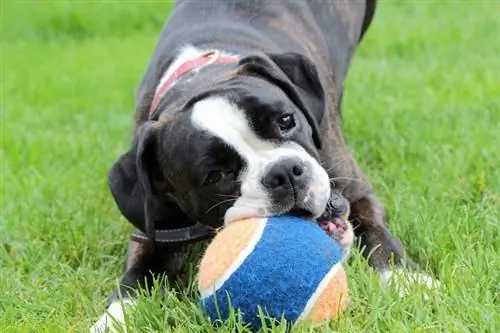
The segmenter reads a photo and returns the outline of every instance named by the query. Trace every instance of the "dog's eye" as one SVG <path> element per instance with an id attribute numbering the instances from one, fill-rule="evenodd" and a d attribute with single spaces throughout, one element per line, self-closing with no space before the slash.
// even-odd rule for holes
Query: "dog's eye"
<path id="1" fill-rule="evenodd" d="M 282 132 L 286 132 L 290 130 L 294 127 L 295 127 L 295 121 L 293 115 L 288 114 L 283 116 L 278 119 L 278 125 L 280 129 Z"/>
<path id="2" fill-rule="evenodd" d="M 231 171 L 224 171 L 218 170 L 216 171 L 212 171 L 208 173 L 204 180 L 203 184 L 206 185 L 210 185 L 218 183 L 224 179 L 230 174 L 231 174 Z"/>
<path id="3" fill-rule="evenodd" d="M 222 180 L 222 179 L 224 175 L 222 171 L 211 171 L 206 177 L 204 181 L 204 185 L 209 185 L 217 183 Z"/>

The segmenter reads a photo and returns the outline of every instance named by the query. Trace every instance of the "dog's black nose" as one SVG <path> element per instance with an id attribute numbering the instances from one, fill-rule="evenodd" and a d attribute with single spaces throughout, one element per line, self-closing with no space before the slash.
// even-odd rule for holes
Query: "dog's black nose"
<path id="1" fill-rule="evenodd" d="M 288 159 L 283 159 L 276 162 L 272 165 L 262 180 L 262 184 L 267 188 L 273 191 L 276 191 L 282 189 L 287 189 L 299 187 L 303 187 L 308 179 L 308 173 L 305 166 L 301 160 L 294 158 L 286 158 Z"/>

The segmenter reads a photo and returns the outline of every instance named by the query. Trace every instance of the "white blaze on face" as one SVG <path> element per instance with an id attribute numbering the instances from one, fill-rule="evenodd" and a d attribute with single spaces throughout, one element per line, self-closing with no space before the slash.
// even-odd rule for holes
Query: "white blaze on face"
<path id="1" fill-rule="evenodd" d="M 309 210 L 317 217 L 323 212 L 330 195 L 330 188 L 328 175 L 318 162 L 299 145 L 292 142 L 276 145 L 260 138 L 256 134 L 251 128 L 244 111 L 239 109 L 227 99 L 220 97 L 213 97 L 197 102 L 194 106 L 191 119 L 195 127 L 206 131 L 219 138 L 238 153 L 246 163 L 245 169 L 240 171 L 239 180 L 241 184 L 241 196 L 225 214 L 225 223 L 248 217 L 263 217 L 281 213 L 277 207 L 273 207 L 266 188 L 261 183 L 263 172 L 271 164 L 286 157 L 298 158 L 308 165 L 312 166 L 310 183 L 304 201 L 298 204 Z"/>

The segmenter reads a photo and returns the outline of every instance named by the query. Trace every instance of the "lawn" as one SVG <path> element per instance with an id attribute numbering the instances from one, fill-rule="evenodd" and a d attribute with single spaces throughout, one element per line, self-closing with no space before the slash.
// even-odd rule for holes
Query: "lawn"
<path id="1" fill-rule="evenodd" d="M 382 290 L 376 277 L 356 251 L 347 266 L 353 305 L 339 320 L 329 324 L 330 329 L 348 332 L 500 332 L 500 38 L 500 2 L 488 1 L 433 2 L 427 1 L 385 2 L 380 5 L 372 27 L 353 61 L 347 84 L 344 112 L 346 136 L 359 161 L 390 213 L 393 232 L 404 241 L 411 255 L 443 283 L 443 288 L 424 301 L 417 289 L 405 299 L 399 299 L 393 290 Z M 10 1 L 2 2 L 1 181 L 0 236 L 0 332 L 85 332 L 105 309 L 105 301 L 119 278 L 131 226 L 119 215 L 106 186 L 107 170 L 128 145 L 133 121 L 134 94 L 172 3 L 151 1 Z M 139 313 L 130 320 L 130 332 L 209 332 L 214 331 L 188 296 L 194 294 L 193 285 L 185 292 L 165 297 L 140 298 Z M 233 324 L 229 323 L 221 332 L 231 332 Z"/>

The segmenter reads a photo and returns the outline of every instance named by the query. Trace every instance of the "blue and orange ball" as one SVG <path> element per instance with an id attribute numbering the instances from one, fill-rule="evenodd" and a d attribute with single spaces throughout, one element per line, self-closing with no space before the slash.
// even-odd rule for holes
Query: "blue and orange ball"
<path id="1" fill-rule="evenodd" d="M 200 263 L 197 279 L 200 296 L 200 303 L 212 321 L 228 319 L 232 308 L 240 312 L 242 320 L 256 330 L 262 325 L 260 309 L 268 319 L 285 320 L 289 323 L 316 323 L 335 318 L 347 307 L 349 300 L 347 278 L 342 265 L 342 247 L 316 224 L 309 220 L 291 216 L 276 217 L 242 220 L 228 224 L 210 243 Z"/>

